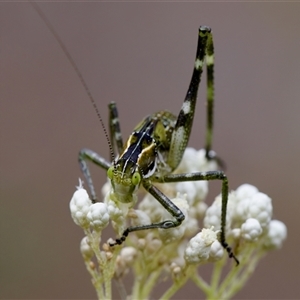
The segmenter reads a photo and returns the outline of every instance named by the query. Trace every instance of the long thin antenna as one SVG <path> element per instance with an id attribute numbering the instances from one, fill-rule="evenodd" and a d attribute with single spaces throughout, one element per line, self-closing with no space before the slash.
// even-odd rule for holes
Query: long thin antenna
<path id="1" fill-rule="evenodd" d="M 36 2 L 31 2 L 30 0 L 30 3 L 37 12 L 55 38 L 68 59 L 80 80 L 91 102 L 100 122 L 107 140 L 113 161 L 114 161 L 115 158 L 113 149 L 106 129 L 98 108 L 94 99 L 87 84 L 82 75 L 80 71 L 68 50 L 60 37 L 53 27 L 49 20 L 48 20 L 46 16 L 37 4 Z"/>

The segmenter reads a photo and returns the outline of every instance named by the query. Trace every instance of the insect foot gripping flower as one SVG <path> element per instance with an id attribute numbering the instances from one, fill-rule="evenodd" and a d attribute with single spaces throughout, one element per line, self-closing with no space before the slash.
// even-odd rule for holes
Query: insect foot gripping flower
<path id="1" fill-rule="evenodd" d="M 84 262 L 90 275 L 99 299 L 112 299 L 112 280 L 118 283 L 117 287 L 123 299 L 149 299 L 153 291 L 163 278 L 169 278 L 171 285 L 159 298 L 164 299 L 170 299 L 190 279 L 205 294 L 208 299 L 229 299 L 242 288 L 255 269 L 260 259 L 270 251 L 281 247 L 287 235 L 286 225 L 277 220 L 272 220 L 272 199 L 253 186 L 245 184 L 230 193 L 227 206 L 226 237 L 240 263 L 239 267 L 232 264 L 228 269 L 228 257 L 219 240 L 222 198 L 219 194 L 209 208 L 204 200 L 208 192 L 207 182 L 183 182 L 158 184 L 157 186 L 183 213 L 185 217 L 184 221 L 177 227 L 166 229 L 157 229 L 140 230 L 130 233 L 123 244 L 112 247 L 107 243 L 101 241 L 102 235 L 109 222 L 119 237 L 128 226 L 140 226 L 172 219 L 172 215 L 150 194 L 146 193 L 141 201 L 135 206 L 117 202 L 111 190 L 111 183 L 106 183 L 103 188 L 103 201 L 93 204 L 80 181 L 70 203 L 71 216 L 76 224 L 83 228 L 85 235 L 81 242 L 80 247 Z M 205 170 L 212 167 L 206 160 L 203 150 L 198 151 L 194 149 L 188 148 L 177 172 L 190 173 L 201 167 Z M 212 264 L 212 276 L 210 281 L 205 281 L 200 275 L 199 269 L 204 264 Z M 124 278 L 133 275 L 133 287 L 121 285 Z M 126 295 L 125 290 L 131 294 Z"/>

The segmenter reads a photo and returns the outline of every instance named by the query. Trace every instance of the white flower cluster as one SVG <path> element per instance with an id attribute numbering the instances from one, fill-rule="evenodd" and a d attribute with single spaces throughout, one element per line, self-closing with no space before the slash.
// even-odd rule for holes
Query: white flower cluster
<path id="1" fill-rule="evenodd" d="M 259 192 L 257 188 L 248 184 L 242 184 L 236 191 L 229 194 L 227 214 L 227 234 L 232 236 L 235 240 L 240 242 L 244 241 L 251 242 L 255 242 L 262 238 L 266 246 L 270 248 L 279 248 L 286 237 L 287 233 L 286 226 L 281 221 L 271 220 L 273 208 L 271 199 L 266 194 Z M 207 227 L 213 226 L 218 229 L 220 228 L 221 200 L 222 202 L 221 196 L 218 196 L 212 205 L 207 210 L 204 219 L 204 226 Z"/>
<path id="2" fill-rule="evenodd" d="M 105 184 L 102 190 L 105 201 L 93 204 L 89 198 L 80 181 L 70 203 L 71 216 L 76 224 L 83 228 L 87 236 L 81 241 L 81 251 L 88 269 L 95 281 L 100 280 L 99 274 L 110 278 L 114 277 L 118 279 L 125 276 L 131 268 L 136 277 L 134 292 L 131 298 L 149 298 L 148 294 L 138 293 L 138 291 L 149 290 L 151 286 L 159 277 L 160 272 L 167 270 L 174 281 L 185 281 L 190 268 L 208 262 L 218 262 L 228 256 L 219 241 L 222 200 L 221 194 L 215 200 L 209 208 L 204 202 L 208 192 L 208 181 L 188 181 L 184 182 L 155 184 L 183 213 L 185 217 L 184 221 L 178 227 L 167 229 L 157 229 L 134 231 L 129 234 L 123 246 L 110 247 L 107 243 L 102 244 L 104 251 L 99 251 L 99 244 L 101 240 L 101 233 L 111 220 L 112 224 L 117 236 L 121 236 L 124 230 L 129 226 L 135 226 L 146 225 L 174 219 L 169 210 L 165 209 L 153 196 L 147 193 L 136 207 L 116 201 L 109 182 Z M 248 184 L 244 184 L 234 191 L 230 192 L 228 199 L 226 222 L 226 240 L 233 248 L 234 255 L 240 260 L 240 268 L 254 268 L 261 256 L 270 250 L 280 248 L 287 235 L 287 228 L 282 222 L 272 219 L 272 201 L 268 196 L 262 193 L 255 187 Z M 207 161 L 205 157 L 205 150 L 198 150 L 187 148 L 176 173 L 183 173 L 202 172 L 217 170 L 217 165 L 215 161 Z M 234 284 L 235 280 L 238 287 L 230 286 L 232 294 L 242 287 L 237 276 L 243 272 L 236 272 L 229 284 Z M 228 298 L 228 291 L 224 294 L 211 293 L 209 298 Z M 93 254 L 98 259 L 99 270 L 95 272 L 95 266 L 92 262 Z M 147 282 L 147 289 L 143 289 L 143 283 Z M 245 274 L 251 275 L 250 271 L 245 270 Z M 161 298 L 167 299 L 169 295 L 165 295 Z M 199 277 L 198 272 L 193 278 Z"/>
<path id="3" fill-rule="evenodd" d="M 85 229 L 92 227 L 95 231 L 100 231 L 108 225 L 109 219 L 108 209 L 106 204 L 98 202 L 99 203 L 92 204 L 87 192 L 83 187 L 81 179 L 79 181 L 79 185 L 72 198 L 70 202 L 70 207 L 71 215 L 75 223 L 81 227 Z"/>
<path id="4" fill-rule="evenodd" d="M 217 238 L 217 232 L 213 230 L 213 226 L 211 229 L 204 229 L 189 241 L 185 251 L 185 258 L 188 263 L 199 263 L 207 261 L 215 261 L 221 259 L 223 255 L 224 250 Z"/>

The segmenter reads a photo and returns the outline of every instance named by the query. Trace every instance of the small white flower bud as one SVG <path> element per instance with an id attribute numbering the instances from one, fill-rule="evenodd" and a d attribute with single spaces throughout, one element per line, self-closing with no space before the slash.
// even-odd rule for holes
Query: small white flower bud
<path id="1" fill-rule="evenodd" d="M 185 234 L 184 232 L 185 237 L 189 237 L 188 238 L 195 235 L 198 231 L 199 227 L 198 222 L 198 220 L 189 216 L 185 222 Z"/>
<path id="2" fill-rule="evenodd" d="M 219 260 L 223 257 L 224 251 L 224 249 L 221 244 L 218 240 L 215 240 L 211 245 L 210 251 L 209 254 L 209 260 L 211 261 L 215 261 Z"/>
<path id="3" fill-rule="evenodd" d="M 70 207 L 71 215 L 75 224 L 76 224 L 83 228 L 88 228 L 89 226 L 89 222 L 87 219 L 87 214 L 92 203 L 90 199 L 89 198 L 87 191 L 80 186 L 79 186 L 77 191 L 74 193 L 69 205 Z"/>
<path id="4" fill-rule="evenodd" d="M 230 235 L 236 240 L 240 238 L 241 234 L 241 229 L 239 228 L 235 228 L 231 230 Z"/>
<path id="5" fill-rule="evenodd" d="M 176 277 L 177 276 L 181 273 L 182 270 L 180 266 L 179 266 L 174 262 L 172 262 L 170 266 L 170 270 L 172 274 L 172 275 Z"/>
<path id="6" fill-rule="evenodd" d="M 111 220 L 116 222 L 112 224 L 115 230 L 117 230 L 117 231 L 119 235 L 123 233 L 125 224 L 125 218 L 127 215 L 129 207 L 129 204 L 114 201 L 112 198 L 114 198 L 112 192 L 108 192 L 104 199 L 104 202 L 107 206 L 107 211 Z"/>
<path id="7" fill-rule="evenodd" d="M 105 203 L 99 202 L 98 203 L 92 204 L 90 207 L 90 209 L 87 215 L 87 219 L 89 220 L 90 224 L 96 231 L 100 231 L 105 228 L 108 224 L 109 220 L 109 215 L 107 210 L 107 206 Z"/>
<path id="8" fill-rule="evenodd" d="M 260 192 L 255 194 L 254 194 L 249 202 L 247 213 L 247 218 L 254 218 L 258 220 L 262 228 L 263 228 L 267 227 L 271 219 L 272 215 L 272 205 L 271 198 L 270 198 L 265 194 Z"/>
<path id="9" fill-rule="evenodd" d="M 80 246 L 80 250 L 85 260 L 90 260 L 94 254 L 93 250 L 92 249 L 89 244 L 88 239 L 88 238 L 86 235 L 81 241 Z"/>
<path id="10" fill-rule="evenodd" d="M 215 248 L 211 250 L 211 247 L 214 242 L 217 241 L 217 232 L 213 231 L 213 228 L 209 229 L 204 229 L 189 241 L 185 251 L 185 258 L 188 263 L 198 263 L 206 261 L 209 259 L 210 253 L 212 251 L 211 255 L 214 257 L 214 255 L 218 256 L 218 252 Z M 218 248 L 216 243 L 214 247 Z"/>
<path id="11" fill-rule="evenodd" d="M 197 152 L 199 152 L 195 149 L 190 147 L 187 147 L 184 152 L 182 159 L 177 169 L 181 173 L 185 173 L 195 171 L 199 171 L 199 166 L 194 162 L 198 162 L 200 160 L 198 159 L 197 158 Z"/>
<path id="12" fill-rule="evenodd" d="M 163 242 L 165 244 L 170 243 L 177 240 L 181 239 L 183 237 L 185 230 L 185 228 L 182 223 L 181 225 L 173 228 L 165 229 L 159 229 L 159 236 Z"/>
<path id="13" fill-rule="evenodd" d="M 121 251 L 116 260 L 115 269 L 115 275 L 117 278 L 122 276 L 127 273 L 128 273 L 129 269 L 129 268 L 134 262 L 136 258 L 137 254 L 137 250 L 133 247 L 124 247 Z"/>
<path id="14" fill-rule="evenodd" d="M 198 202 L 200 203 L 197 203 L 194 207 L 196 215 L 194 216 L 197 217 L 199 219 L 201 218 L 202 219 L 205 214 L 206 210 L 207 210 L 208 206 L 207 204 L 203 202 Z"/>
<path id="15" fill-rule="evenodd" d="M 208 182 L 206 181 L 193 181 L 195 187 L 196 193 L 196 200 L 201 201 L 203 201 L 206 197 L 208 193 Z"/>
<path id="16" fill-rule="evenodd" d="M 137 250 L 133 247 L 125 247 L 121 250 L 120 255 L 121 259 L 124 261 L 125 265 L 129 266 L 130 265 L 134 262 L 134 258 L 135 259 L 137 254 Z"/>
<path id="17" fill-rule="evenodd" d="M 240 222 L 238 223 L 242 223 L 247 219 L 248 213 L 248 208 L 251 204 L 251 197 L 242 198 L 241 199 L 237 201 L 237 204 L 235 208 L 234 214 L 234 218 Z M 237 199 L 239 199 L 238 197 Z"/>
<path id="18" fill-rule="evenodd" d="M 287 230 L 286 225 L 282 222 L 278 220 L 272 220 L 269 224 L 267 236 L 264 245 L 267 249 L 279 249 L 282 245 L 283 241 L 286 239 L 287 235 Z"/>
<path id="19" fill-rule="evenodd" d="M 248 241 L 256 241 L 258 237 L 262 234 L 262 228 L 257 220 L 253 218 L 248 218 L 245 223 L 242 224 L 241 229 L 241 234 L 244 239 Z"/>
<path id="20" fill-rule="evenodd" d="M 161 240 L 157 238 L 151 238 L 151 233 L 148 237 L 145 249 L 146 253 L 150 254 L 150 255 L 157 252 L 162 246 L 163 244 L 162 240 Z"/>
<path id="21" fill-rule="evenodd" d="M 203 223 L 206 228 L 209 228 L 213 226 L 216 229 L 220 229 L 221 225 L 221 219 L 222 201 L 222 197 L 223 196 L 219 195 L 215 198 L 215 200 L 212 204 L 206 211 Z M 229 232 L 232 222 L 234 214 L 234 208 L 236 204 L 236 198 L 234 193 L 230 193 L 228 196 L 227 210 L 226 219 L 226 230 Z"/>
<path id="22" fill-rule="evenodd" d="M 151 224 L 151 220 L 149 216 L 143 211 L 138 209 L 134 210 L 134 216 L 135 217 L 131 216 L 132 222 L 132 226 L 144 225 L 148 225 Z"/>
<path id="23" fill-rule="evenodd" d="M 201 150 L 197 151 L 197 157 L 196 159 L 197 163 L 197 167 L 198 167 L 197 171 L 201 170 L 202 172 L 207 171 L 218 170 L 219 168 L 218 164 L 216 160 L 207 160 L 206 155 L 206 150 L 204 149 L 199 149 Z"/>
<path id="24" fill-rule="evenodd" d="M 186 194 L 187 196 L 188 203 L 191 205 L 198 201 L 203 201 L 207 195 L 208 191 L 208 185 L 207 181 L 184 181 L 186 182 L 181 182 L 177 183 L 175 188 L 178 193 L 179 191 L 181 195 Z"/>
<path id="25" fill-rule="evenodd" d="M 205 227 L 209 227 L 213 226 L 215 228 L 220 228 L 220 218 L 221 206 L 215 201 L 206 211 L 203 223 Z"/>
<path id="26" fill-rule="evenodd" d="M 139 238 L 137 244 L 137 249 L 141 250 L 142 251 L 145 249 L 146 245 L 146 240 L 143 238 Z"/>
<path id="27" fill-rule="evenodd" d="M 148 192 L 140 203 L 139 202 L 138 208 L 148 215 L 151 220 L 151 223 L 160 221 L 165 212 L 165 208 L 150 194 Z"/>
<path id="28" fill-rule="evenodd" d="M 112 252 L 108 251 L 104 253 L 106 254 L 105 255 L 107 260 L 111 260 L 113 257 L 113 256 Z"/>
<path id="29" fill-rule="evenodd" d="M 255 194 L 259 192 L 257 188 L 255 186 L 248 184 L 244 184 L 240 186 L 236 189 L 236 197 L 240 200 L 246 198 L 251 197 Z"/>
<path id="30" fill-rule="evenodd" d="M 194 202 L 197 195 L 197 189 L 196 191 L 195 186 L 192 181 L 188 181 L 184 182 L 180 182 L 176 184 L 176 191 L 183 195 L 186 194 L 188 202 L 192 205 Z"/>

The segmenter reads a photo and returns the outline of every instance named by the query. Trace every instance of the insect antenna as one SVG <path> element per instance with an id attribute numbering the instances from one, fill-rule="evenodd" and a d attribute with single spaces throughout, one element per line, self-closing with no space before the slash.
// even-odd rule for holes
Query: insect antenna
<path id="1" fill-rule="evenodd" d="M 93 96 L 92 96 L 91 92 L 78 67 L 62 40 L 44 13 L 40 8 L 36 2 L 31 2 L 30 0 L 30 3 L 37 12 L 55 38 L 64 53 L 75 71 L 84 88 L 97 115 L 103 129 L 109 148 L 111 156 L 113 162 L 115 162 L 115 157 L 112 145 L 108 135 L 107 131 L 100 113 Z"/>

